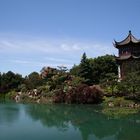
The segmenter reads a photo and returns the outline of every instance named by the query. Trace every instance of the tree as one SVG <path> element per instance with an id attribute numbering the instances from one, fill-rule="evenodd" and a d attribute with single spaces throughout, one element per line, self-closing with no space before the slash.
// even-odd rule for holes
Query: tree
<path id="1" fill-rule="evenodd" d="M 130 73 L 125 77 L 124 81 L 128 88 L 130 93 L 134 94 L 133 95 L 137 92 L 139 92 L 140 88 L 140 72 L 138 71 Z"/>
<path id="2" fill-rule="evenodd" d="M 38 74 L 40 73 L 34 72 L 31 73 L 27 76 L 25 78 L 25 82 L 27 89 L 32 89 L 37 88 L 37 87 L 42 85 L 43 81 L 40 75 Z"/>
<path id="3" fill-rule="evenodd" d="M 81 62 L 79 65 L 74 65 L 70 71 L 71 74 L 77 76 L 79 76 L 85 78 L 85 76 L 89 78 L 92 84 L 94 83 L 95 84 L 99 84 L 100 82 L 101 81 L 106 78 L 106 74 L 109 73 L 114 73 L 116 76 L 118 73 L 118 67 L 115 60 L 114 56 L 110 55 L 101 56 L 96 58 L 89 58 L 89 59 L 87 58 L 85 52 L 82 57 Z M 86 71 L 87 75 L 85 73 Z"/>
<path id="4" fill-rule="evenodd" d="M 140 72 L 138 71 L 136 72 L 132 72 L 127 74 L 127 75 L 124 79 L 119 82 L 117 87 L 118 89 L 118 93 L 121 95 L 125 96 L 130 99 L 133 99 L 140 100 Z"/>
<path id="5" fill-rule="evenodd" d="M 58 68 L 58 72 L 59 70 L 62 75 L 64 73 L 68 70 L 67 67 L 63 66 L 57 66 Z"/>
<path id="6" fill-rule="evenodd" d="M 102 56 L 92 59 L 93 58 L 89 59 L 89 63 L 91 67 L 92 71 L 92 77 L 94 77 L 94 83 L 98 84 L 100 81 L 106 78 L 106 74 L 109 73 L 114 73 L 116 76 L 118 73 L 118 67 L 115 60 L 114 56 L 110 55 L 104 55 L 106 56 Z"/>
<path id="7" fill-rule="evenodd" d="M 6 73 L 1 74 L 0 78 L 1 76 L 0 81 L 1 81 L 0 84 L 0 92 L 4 93 L 7 92 L 8 92 L 13 89 L 17 89 L 17 88 L 23 81 L 23 79 L 21 75 L 13 73 L 14 72 L 9 71 Z"/>
<path id="8" fill-rule="evenodd" d="M 84 53 L 82 57 L 81 62 L 79 66 L 79 74 L 77 74 L 81 77 L 85 79 L 85 84 L 92 85 L 92 70 L 90 66 L 89 62 L 86 56 L 86 53 Z"/>
<path id="9" fill-rule="evenodd" d="M 107 73 L 105 77 L 102 81 L 99 81 L 106 87 L 104 88 L 109 88 L 111 91 L 112 96 L 114 94 L 114 90 L 117 85 L 118 81 L 118 75 L 117 77 L 115 73 Z"/>
<path id="10" fill-rule="evenodd" d="M 40 70 L 41 74 L 40 74 L 42 78 L 46 81 L 52 80 L 51 79 L 53 76 L 58 74 L 59 72 L 59 70 L 55 68 L 49 67 L 43 67 L 41 71 Z"/>
<path id="11" fill-rule="evenodd" d="M 78 76 L 80 67 L 81 66 L 77 65 L 73 64 L 75 65 L 70 69 L 70 74 L 76 76 Z"/>

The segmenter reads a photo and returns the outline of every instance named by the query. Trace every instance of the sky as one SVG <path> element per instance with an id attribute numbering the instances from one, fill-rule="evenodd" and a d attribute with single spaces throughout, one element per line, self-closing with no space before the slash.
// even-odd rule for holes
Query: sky
<path id="1" fill-rule="evenodd" d="M 128 34 L 129 30 L 131 30 L 133 35 L 140 40 L 140 0 L 0 0 L 0 72 L 6 72 L 10 70 L 16 73 L 19 73 L 25 76 L 29 74 L 34 71 L 40 72 L 41 68 L 45 66 L 55 67 L 60 66 L 65 66 L 70 69 L 74 64 L 79 64 L 83 53 L 86 52 L 88 58 L 93 58 L 104 55 L 108 54 L 117 55 L 117 49 L 113 48 L 113 44 L 114 38 L 117 42 L 123 40 Z"/>

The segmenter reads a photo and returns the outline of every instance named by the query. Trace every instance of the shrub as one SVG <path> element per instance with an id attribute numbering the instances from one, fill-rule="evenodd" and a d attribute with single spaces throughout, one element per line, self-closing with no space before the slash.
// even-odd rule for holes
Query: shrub
<path id="1" fill-rule="evenodd" d="M 95 103 L 98 103 L 102 101 L 104 93 L 103 92 L 103 91 L 99 85 L 94 85 L 90 87 L 92 92 L 91 91 L 92 96 L 92 100 L 93 99 Z"/>
<path id="2" fill-rule="evenodd" d="M 43 96 L 45 96 L 43 97 L 47 96 L 50 91 L 50 86 L 46 85 L 42 86 L 41 86 L 37 88 L 38 93 L 39 93 Z"/>
<path id="3" fill-rule="evenodd" d="M 62 89 L 57 89 L 59 90 L 54 90 L 53 93 L 53 97 L 52 101 L 55 103 L 61 103 L 65 102 L 65 94 Z"/>
<path id="4" fill-rule="evenodd" d="M 71 89 L 71 91 L 70 89 L 66 95 L 65 100 L 68 103 L 80 103 L 87 104 L 100 103 L 102 100 L 103 96 L 103 92 L 99 86 L 88 86 L 84 84 L 82 84 L 74 88 Z"/>
<path id="5" fill-rule="evenodd" d="M 68 84 L 72 86 L 72 87 L 76 87 L 76 86 L 80 85 L 85 82 L 85 79 L 77 76 L 73 76 L 72 75 L 71 80 L 69 80 Z"/>
<path id="6" fill-rule="evenodd" d="M 8 92 L 6 95 L 5 93 L 5 98 L 8 99 L 14 99 L 17 93 L 15 91 L 12 91 Z"/>

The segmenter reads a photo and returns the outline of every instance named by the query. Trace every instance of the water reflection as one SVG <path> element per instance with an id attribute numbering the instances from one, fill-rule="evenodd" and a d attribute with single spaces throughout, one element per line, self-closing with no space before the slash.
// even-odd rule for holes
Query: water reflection
<path id="1" fill-rule="evenodd" d="M 127 117 L 127 118 L 114 119 L 110 119 L 106 116 L 105 116 L 98 112 L 96 112 L 100 109 L 94 106 L 72 105 L 29 105 L 26 109 L 26 113 L 35 121 L 39 121 L 45 126 L 49 128 L 54 127 L 61 131 L 66 132 L 69 128 L 70 130 L 69 125 L 72 125 L 75 130 L 79 130 L 81 134 L 83 140 L 96 139 L 104 139 L 104 138 L 108 139 L 112 139 L 125 140 L 123 139 L 132 140 L 139 140 L 140 136 L 139 131 L 140 133 L 140 118 L 139 114 Z"/>
<path id="2" fill-rule="evenodd" d="M 20 111 L 19 106 L 15 105 L 17 104 L 10 103 L 4 104 L 6 103 L 0 103 L 0 124 L 7 123 L 7 124 L 11 124 L 18 120 L 20 112 L 18 111 Z"/>

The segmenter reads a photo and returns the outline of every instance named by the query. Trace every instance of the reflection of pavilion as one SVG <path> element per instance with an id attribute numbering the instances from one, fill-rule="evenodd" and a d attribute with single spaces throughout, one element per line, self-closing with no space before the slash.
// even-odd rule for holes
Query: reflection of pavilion
<path id="1" fill-rule="evenodd" d="M 136 39 L 131 33 L 131 31 L 129 31 L 129 33 L 127 37 L 122 41 L 121 42 L 117 42 L 115 41 L 114 45 L 119 51 L 119 55 L 120 56 L 116 57 L 116 60 L 119 66 L 119 78 L 122 79 L 129 73 L 132 72 L 139 70 L 140 70 L 140 40 Z"/>

